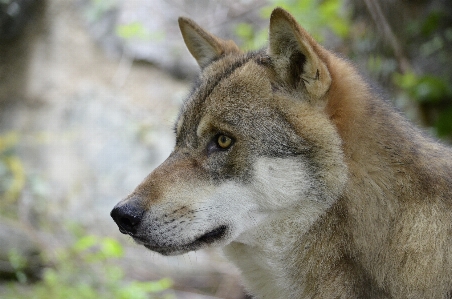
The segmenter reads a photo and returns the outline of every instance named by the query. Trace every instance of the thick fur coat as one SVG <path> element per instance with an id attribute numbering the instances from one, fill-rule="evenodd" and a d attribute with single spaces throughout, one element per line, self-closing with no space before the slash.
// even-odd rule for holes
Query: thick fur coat
<path id="1" fill-rule="evenodd" d="M 271 14 L 268 49 L 244 54 L 232 41 L 224 41 L 210 34 L 189 19 L 181 18 L 179 23 L 186 45 L 201 67 L 202 71 L 184 105 L 176 123 L 176 146 L 170 157 L 144 180 L 131 195 L 119 203 L 112 211 L 112 216 L 122 232 L 130 235 L 140 244 L 166 255 L 179 254 L 209 246 L 222 246 L 227 256 L 242 272 L 245 286 L 249 292 L 259 298 L 452 298 L 452 153 L 450 149 L 436 142 L 409 123 L 371 89 L 350 63 L 326 50 L 313 40 L 288 12 L 278 8 Z"/>

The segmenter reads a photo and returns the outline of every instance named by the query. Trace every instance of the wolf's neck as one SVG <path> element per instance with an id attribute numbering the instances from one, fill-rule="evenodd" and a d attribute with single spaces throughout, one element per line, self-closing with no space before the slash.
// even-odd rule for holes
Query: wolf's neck
<path id="1" fill-rule="evenodd" d="M 263 247 L 252 246 L 242 243 L 234 242 L 223 248 L 223 250 L 228 259 L 238 267 L 242 275 L 243 283 L 247 291 L 258 298 L 272 298 L 276 299 L 283 298 L 295 298 L 290 290 L 283 288 L 290 280 L 289 269 L 284 269 L 285 263 L 281 256 L 291 256 L 286 252 L 275 252 L 272 250 L 267 250 Z"/>
<path id="2" fill-rule="evenodd" d="M 413 157 L 414 153 L 421 155 L 431 155 L 429 151 L 439 149 L 439 147 L 412 125 L 389 104 L 380 98 L 348 63 L 336 58 L 333 62 L 343 65 L 332 70 L 333 83 L 330 89 L 328 103 L 326 110 L 337 129 L 343 144 L 344 157 L 349 168 L 350 177 L 360 177 L 364 172 L 370 175 L 375 174 L 381 177 L 388 178 L 400 171 L 396 169 L 402 165 L 404 170 L 413 166 L 413 161 L 407 161 L 406 157 Z M 337 69 L 341 69 L 341 73 L 333 73 Z"/>
<path id="3" fill-rule="evenodd" d="M 238 237 L 236 241 L 231 243 L 223 249 L 226 255 L 241 271 L 247 289 L 252 291 L 259 298 L 297 298 L 304 286 L 303 272 L 307 272 L 295 260 L 302 261 L 305 251 L 310 250 L 305 247 L 304 235 L 327 209 L 329 205 L 316 201 L 305 201 L 293 206 L 289 209 L 285 209 L 271 214 L 259 225 L 258 229 L 251 230 Z M 297 286 L 293 290 L 286 288 L 289 285 Z"/>
<path id="4" fill-rule="evenodd" d="M 365 84 L 356 86 L 350 78 L 345 76 L 343 86 L 332 86 L 332 93 L 341 95 L 346 94 L 344 89 L 355 91 L 351 96 L 334 99 L 329 110 L 332 120 L 336 125 L 343 144 L 344 156 L 348 167 L 349 177 L 343 196 L 344 223 L 352 244 L 349 255 L 355 257 L 364 271 L 380 286 L 384 285 L 385 276 L 380 273 L 390 273 L 394 262 L 389 254 L 381 255 L 382 250 L 390 251 L 391 245 L 399 237 L 402 225 L 401 215 L 410 219 L 417 217 L 416 210 L 408 207 L 413 203 L 431 213 L 430 207 L 432 202 L 439 202 L 451 193 L 446 184 L 452 172 L 452 156 L 450 151 L 423 134 L 394 110 L 390 105 L 372 94 Z"/>

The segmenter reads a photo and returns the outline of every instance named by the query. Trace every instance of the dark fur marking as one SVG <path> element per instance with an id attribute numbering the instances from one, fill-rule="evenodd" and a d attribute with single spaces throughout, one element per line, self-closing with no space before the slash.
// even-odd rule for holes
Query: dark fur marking
<path id="1" fill-rule="evenodd" d="M 272 82 L 271 85 L 271 89 L 273 93 L 278 92 L 280 89 L 281 88 Z"/>
<path id="2" fill-rule="evenodd" d="M 265 54 L 261 56 L 256 57 L 258 58 L 254 61 L 259 65 L 266 67 L 272 67 L 273 63 L 272 62 L 271 57 Z"/>
<path id="3" fill-rule="evenodd" d="M 304 79 L 300 77 L 302 76 L 304 70 L 304 66 L 306 62 L 306 56 L 300 52 L 296 52 L 291 55 L 290 59 L 289 72 L 289 79 L 288 77 L 290 83 L 293 88 L 297 88 L 299 84 L 301 78 L 305 83 L 309 83 Z"/>
<path id="4" fill-rule="evenodd" d="M 239 68 L 246 64 L 248 62 L 255 57 L 257 53 L 255 52 L 251 52 L 249 53 L 248 53 L 243 57 L 231 65 L 226 69 L 222 72 L 219 72 L 218 75 L 208 79 L 207 85 L 203 88 L 205 90 L 204 91 L 201 98 L 200 96 L 200 101 L 195 104 L 199 104 L 203 102 L 204 102 L 207 97 L 212 93 L 215 88 L 222 80 L 226 79 Z"/>

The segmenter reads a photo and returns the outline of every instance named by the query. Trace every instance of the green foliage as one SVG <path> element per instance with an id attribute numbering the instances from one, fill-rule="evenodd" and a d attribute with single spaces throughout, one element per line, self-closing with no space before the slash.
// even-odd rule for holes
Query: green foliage
<path id="1" fill-rule="evenodd" d="M 429 58 L 434 59 L 440 64 L 444 63 L 446 64 L 450 63 L 450 45 L 452 41 L 452 27 L 449 25 L 444 26 L 444 24 L 448 24 L 447 20 L 448 16 L 444 11 L 433 10 L 427 14 L 425 18 L 421 18 L 412 20 L 408 23 L 407 29 L 404 30 L 408 44 L 405 48 L 410 48 L 410 40 L 413 44 L 413 48 L 412 51 L 417 53 L 422 58 Z"/>
<path id="2" fill-rule="evenodd" d="M 24 283 L 27 282 L 27 277 L 23 270 L 26 266 L 27 262 L 26 258 L 25 258 L 15 249 L 16 250 L 11 250 L 8 254 L 8 259 L 11 265 L 14 269 L 15 274 L 17 279 L 20 283 Z"/>
<path id="3" fill-rule="evenodd" d="M 262 30 L 256 31 L 254 27 L 250 24 L 246 23 L 240 23 L 235 26 L 235 34 L 241 39 L 243 44 L 242 47 L 246 49 L 252 50 L 260 48 L 267 42 L 268 36 L 268 30 Z"/>
<path id="4" fill-rule="evenodd" d="M 279 6 L 291 12 L 298 20 L 302 21 L 303 27 L 318 40 L 321 42 L 324 40 L 324 29 L 327 28 L 329 29 L 338 36 L 343 38 L 348 35 L 350 27 L 349 16 L 349 12 L 347 11 L 343 0 L 325 0 L 321 1 L 317 0 L 271 0 L 272 6 L 263 9 L 263 17 L 268 18 L 274 7 Z"/>
<path id="5" fill-rule="evenodd" d="M 412 20 L 410 20 L 406 29 L 406 33 L 408 37 L 415 37 L 420 35 L 426 37 L 428 37 L 435 33 L 439 28 L 441 24 L 443 18 L 447 16 L 444 12 L 434 10 L 430 12 L 425 18 L 421 18 Z"/>
<path id="6" fill-rule="evenodd" d="M 141 40 L 156 41 L 160 41 L 164 39 L 165 35 L 163 31 L 159 32 L 150 32 L 142 23 L 138 22 L 132 22 L 128 24 L 123 24 L 117 25 L 115 34 L 119 37 L 125 40 L 136 39 Z"/>
<path id="7" fill-rule="evenodd" d="M 349 12 L 344 4 L 345 0 L 270 0 L 271 4 L 263 8 L 261 12 L 261 18 L 268 19 L 273 9 L 278 6 L 290 11 L 293 16 L 302 23 L 303 27 L 319 41 L 324 41 L 327 33 L 326 29 L 329 30 L 340 38 L 344 38 L 348 36 L 350 29 Z M 255 49 L 263 46 L 267 39 L 267 28 L 256 33 L 251 25 L 241 23 L 236 28 L 236 33 L 244 42 L 246 48 Z"/>
<path id="8" fill-rule="evenodd" d="M 452 131 L 452 108 L 448 108 L 446 109 L 441 111 L 435 123 L 435 127 L 437 135 L 441 137 L 445 137 L 450 135 Z"/>
<path id="9" fill-rule="evenodd" d="M 421 31 L 424 36 L 429 36 L 437 30 L 441 21 L 441 20 L 444 16 L 445 15 L 441 12 L 437 11 L 433 11 L 423 20 L 422 24 Z"/>
<path id="10" fill-rule="evenodd" d="M 147 34 L 146 28 L 141 23 L 137 22 L 132 22 L 132 23 L 124 25 L 118 25 L 116 29 L 116 35 L 125 39 L 134 38 L 142 38 L 142 39 L 146 38 Z"/>
<path id="11" fill-rule="evenodd" d="M 252 25 L 245 23 L 239 23 L 235 28 L 235 32 L 239 38 L 241 38 L 243 45 L 244 49 L 257 49 L 262 47 L 266 42 L 268 37 L 266 36 L 268 35 L 266 30 L 261 30 L 256 32 Z"/>
<path id="12" fill-rule="evenodd" d="M 452 97 L 452 89 L 447 79 L 440 77 L 427 74 L 427 75 L 418 76 L 411 72 L 403 74 L 394 73 L 394 80 L 395 84 L 408 93 L 411 98 L 419 102 L 429 103 L 433 103 L 438 102 L 445 98 Z"/>
<path id="13" fill-rule="evenodd" d="M 446 78 L 430 75 L 430 74 L 419 76 L 411 72 L 404 74 L 394 74 L 393 78 L 396 85 L 412 99 L 422 105 L 445 107 L 445 109 L 439 109 L 433 125 L 438 136 L 443 137 L 450 135 L 452 131 L 452 109 L 451 105 L 452 95 L 452 87 L 449 80 Z"/>
<path id="14" fill-rule="evenodd" d="M 12 132 L 0 136 L 0 207 L 4 207 L 16 201 L 20 193 L 23 189 L 25 185 L 26 179 L 25 171 L 21 160 L 15 153 L 15 147 L 18 142 L 19 138 L 17 134 Z"/>
<path id="15" fill-rule="evenodd" d="M 166 278 L 157 281 L 147 282 L 135 282 L 124 283 L 124 271 L 116 264 L 116 260 L 124 255 L 124 248 L 115 240 L 111 238 L 91 235 L 83 235 L 69 247 L 57 250 L 54 266 L 45 269 L 43 273 L 43 280 L 26 288 L 20 287 L 16 284 L 11 286 L 8 291 L 2 298 L 9 299 L 45 299 L 49 298 L 56 299 L 139 299 L 162 298 L 174 298 L 169 294 L 165 294 L 165 290 L 171 287 L 172 281 Z M 10 260 L 20 268 L 21 258 L 16 255 L 12 255 Z"/>

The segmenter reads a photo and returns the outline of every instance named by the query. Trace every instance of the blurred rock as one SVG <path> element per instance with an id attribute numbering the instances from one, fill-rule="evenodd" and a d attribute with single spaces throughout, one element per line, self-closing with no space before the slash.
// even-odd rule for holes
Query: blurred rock
<path id="1" fill-rule="evenodd" d="M 180 15 L 191 18 L 210 31 L 226 39 L 236 39 L 235 26 L 243 21 L 255 25 L 268 23 L 259 17 L 260 9 L 268 1 L 262 0 L 219 1 L 199 0 L 158 0 L 154 1 L 140 0 L 131 1 L 116 1 L 116 5 L 106 6 L 102 8 L 93 6 L 91 2 L 85 2 L 84 7 L 89 24 L 90 32 L 107 51 L 119 55 L 125 55 L 134 59 L 148 61 L 170 72 L 177 77 L 182 78 L 192 76 L 198 72 L 198 67 L 183 43 L 180 33 L 177 20 Z M 115 1 L 107 1 L 111 3 Z"/>
<path id="2" fill-rule="evenodd" d="M 37 40 L 45 28 L 45 16 L 46 0 L 4 0 L 0 2 L 0 104 L 9 103 L 24 99 L 27 82 L 27 74 L 30 57 Z"/>

